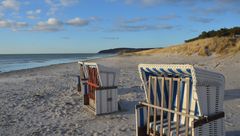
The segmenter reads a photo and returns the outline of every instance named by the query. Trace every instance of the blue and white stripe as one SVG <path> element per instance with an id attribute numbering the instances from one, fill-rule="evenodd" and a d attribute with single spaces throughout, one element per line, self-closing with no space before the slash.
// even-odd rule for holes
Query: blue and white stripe
<path id="1" fill-rule="evenodd" d="M 144 78 L 148 79 L 148 76 L 157 76 L 161 75 L 165 76 L 178 77 L 191 77 L 191 69 L 185 69 L 175 68 L 177 69 L 169 68 L 154 68 L 144 67 L 139 68 L 141 69 L 141 73 L 145 73 L 145 75 L 146 77 Z"/>
<path id="2" fill-rule="evenodd" d="M 136 109 L 137 114 L 136 112 L 137 116 L 137 125 L 138 127 L 142 127 L 146 126 L 147 120 L 147 107 L 140 107 Z"/>

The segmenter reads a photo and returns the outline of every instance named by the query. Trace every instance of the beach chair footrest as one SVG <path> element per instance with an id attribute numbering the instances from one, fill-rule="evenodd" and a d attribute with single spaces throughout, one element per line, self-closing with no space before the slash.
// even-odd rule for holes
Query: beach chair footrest
<path id="1" fill-rule="evenodd" d="M 168 134 L 168 120 L 166 119 L 164 119 L 163 124 L 163 134 L 166 135 Z M 176 135 L 177 131 L 176 133 L 176 122 L 174 121 L 169 122 L 171 123 L 171 130 L 170 134 L 172 135 Z M 181 135 L 185 135 L 185 124 L 179 124 L 179 130 L 178 134 Z M 158 134 L 160 133 L 161 123 L 160 125 L 160 121 L 159 119 L 156 123 L 156 127 L 155 130 L 157 133 Z M 151 132 L 150 130 L 151 134 L 154 130 L 153 129 L 154 123 L 152 122 L 150 122 L 150 126 Z M 191 135 L 191 127 L 189 127 L 188 135 Z"/>

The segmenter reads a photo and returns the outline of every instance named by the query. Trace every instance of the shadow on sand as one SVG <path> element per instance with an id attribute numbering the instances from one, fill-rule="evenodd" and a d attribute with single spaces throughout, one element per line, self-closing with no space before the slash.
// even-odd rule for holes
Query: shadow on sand
<path id="1" fill-rule="evenodd" d="M 229 90 L 225 90 L 225 93 L 224 100 L 229 101 L 227 100 L 240 99 L 240 89 L 231 89 Z"/>
<path id="2" fill-rule="evenodd" d="M 140 101 L 144 100 L 144 91 L 138 86 L 133 86 L 135 87 L 127 88 L 119 88 L 118 93 L 118 94 L 122 96 L 122 98 L 120 98 L 119 102 L 120 108 L 121 106 L 121 111 L 126 112 L 129 114 L 131 114 L 135 113 L 135 104 L 136 106 L 139 102 Z M 136 93 L 136 99 L 124 99 L 124 95 L 133 95 L 131 94 Z"/>
<path id="3" fill-rule="evenodd" d="M 226 136 L 239 136 L 240 134 L 240 130 L 235 130 L 237 131 L 228 131 L 226 132 Z"/>

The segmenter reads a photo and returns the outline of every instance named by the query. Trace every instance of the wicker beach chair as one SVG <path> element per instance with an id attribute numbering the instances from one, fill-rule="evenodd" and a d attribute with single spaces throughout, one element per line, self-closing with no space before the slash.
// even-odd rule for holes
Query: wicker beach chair
<path id="1" fill-rule="evenodd" d="M 94 63 L 82 62 L 78 62 L 80 69 L 79 85 L 78 90 L 83 93 L 84 97 L 84 105 L 89 109 L 94 112 L 95 115 L 102 114 L 104 114 L 118 111 L 118 101 L 117 88 L 119 76 L 119 70 L 107 67 Z"/>
<path id="2" fill-rule="evenodd" d="M 205 136 L 212 135 L 221 136 L 225 135 L 224 128 L 224 119 L 223 121 L 224 114 L 223 110 L 224 90 L 224 76 L 220 74 L 204 70 L 194 67 L 191 65 L 179 65 L 175 64 L 171 65 L 151 64 L 140 64 L 138 68 L 145 92 L 146 97 L 146 101 L 142 102 L 137 105 L 135 110 L 136 120 L 136 136 L 161 135 L 178 135 Z"/>

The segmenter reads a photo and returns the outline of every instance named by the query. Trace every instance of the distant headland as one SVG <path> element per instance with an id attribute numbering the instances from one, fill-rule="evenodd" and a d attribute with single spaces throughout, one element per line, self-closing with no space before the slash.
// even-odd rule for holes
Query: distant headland
<path id="1" fill-rule="evenodd" d="M 115 54 L 130 53 L 140 51 L 150 50 L 151 49 L 155 49 L 153 48 L 115 48 L 111 49 L 108 49 L 99 51 L 98 53 L 103 54 Z"/>

